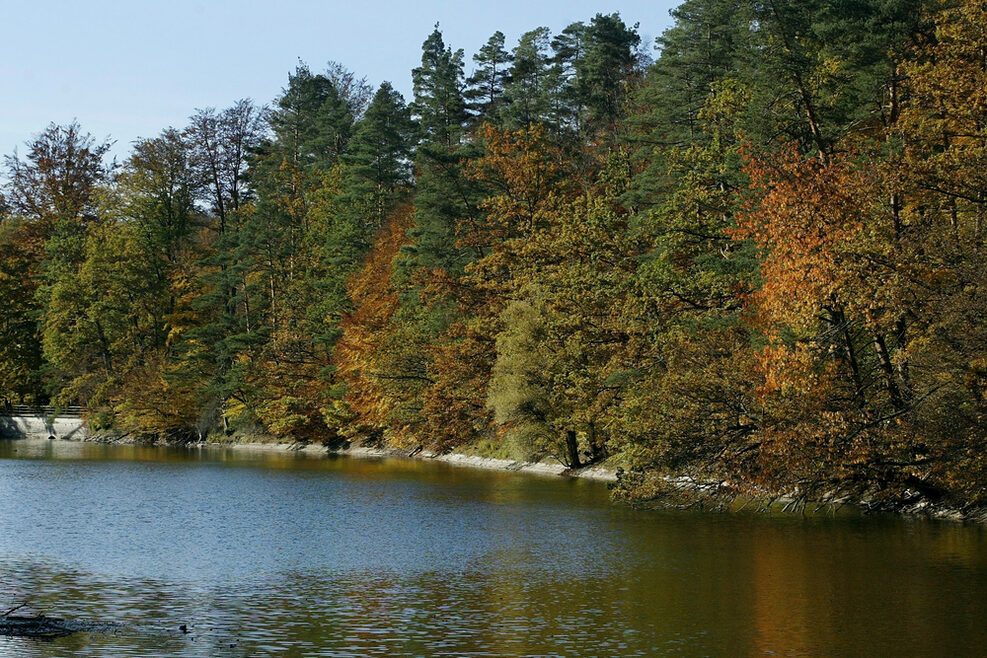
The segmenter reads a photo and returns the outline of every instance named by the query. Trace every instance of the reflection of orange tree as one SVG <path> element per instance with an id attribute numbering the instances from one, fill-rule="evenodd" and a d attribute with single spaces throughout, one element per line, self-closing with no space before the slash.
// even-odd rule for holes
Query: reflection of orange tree
<path id="1" fill-rule="evenodd" d="M 812 561 L 821 557 L 806 541 L 793 541 L 793 533 L 789 527 L 761 527 L 756 534 L 756 540 L 749 555 L 751 570 L 749 584 L 752 589 L 750 626 L 754 631 L 750 655 L 762 655 L 767 652 L 783 655 L 800 655 L 813 652 L 813 634 L 825 640 L 833 636 L 828 624 L 833 605 L 838 605 L 832 583 L 826 580 L 827 570 L 813 568 Z"/>
<path id="2" fill-rule="evenodd" d="M 845 655 L 865 649 L 872 655 L 965 655 L 964 642 L 981 632 L 985 605 L 973 594 L 974 607 L 959 614 L 939 598 L 946 586 L 938 560 L 944 553 L 968 565 L 983 562 L 975 546 L 977 535 L 967 532 L 970 528 L 927 525 L 888 524 L 875 520 L 851 533 L 843 523 L 835 527 L 824 521 L 807 522 L 797 529 L 788 524 L 761 524 L 753 535 L 750 553 L 751 627 L 754 631 L 750 654 L 814 655 L 824 649 L 831 655 Z"/>

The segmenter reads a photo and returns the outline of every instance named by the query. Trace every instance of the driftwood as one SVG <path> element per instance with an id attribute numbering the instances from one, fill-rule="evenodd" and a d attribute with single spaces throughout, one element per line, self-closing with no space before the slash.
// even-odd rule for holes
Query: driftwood
<path id="1" fill-rule="evenodd" d="M 113 632 L 119 629 L 119 624 L 63 619 L 44 615 L 31 616 L 11 614 L 28 606 L 26 602 L 0 613 L 0 636 L 21 637 L 40 639 L 53 639 L 79 632 Z"/>
<path id="2" fill-rule="evenodd" d="M 13 616 L 8 613 L 0 618 L 0 635 L 19 637 L 26 637 L 44 639 L 52 639 L 69 635 L 82 630 L 82 626 L 60 618 L 47 617 L 43 615 L 34 617 L 26 616 Z"/>

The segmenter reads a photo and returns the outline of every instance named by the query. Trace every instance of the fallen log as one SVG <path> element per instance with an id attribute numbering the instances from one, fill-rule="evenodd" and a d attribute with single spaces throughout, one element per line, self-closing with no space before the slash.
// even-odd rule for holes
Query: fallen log
<path id="1" fill-rule="evenodd" d="M 6 615 L 0 617 L 0 635 L 19 637 L 26 637 L 44 639 L 52 639 L 66 636 L 82 630 L 79 625 L 65 619 L 49 617 L 43 615 L 34 617 Z"/>

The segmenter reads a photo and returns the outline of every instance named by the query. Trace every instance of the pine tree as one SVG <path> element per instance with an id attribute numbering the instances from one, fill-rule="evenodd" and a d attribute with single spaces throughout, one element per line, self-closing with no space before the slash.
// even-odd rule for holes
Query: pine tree
<path id="1" fill-rule="evenodd" d="M 505 35 L 497 30 L 472 58 L 478 66 L 473 74 L 466 80 L 468 87 L 464 95 L 477 122 L 497 123 L 500 107 L 504 101 L 505 89 L 510 80 L 511 55 L 505 50 Z"/>
<path id="2" fill-rule="evenodd" d="M 588 110 L 587 122 L 597 130 L 616 136 L 619 122 L 624 114 L 624 105 L 629 81 L 633 78 L 637 62 L 636 49 L 640 41 L 635 27 L 628 28 L 617 14 L 597 14 L 585 28 L 582 36 L 585 50 L 584 57 L 575 61 L 578 75 L 574 88 L 581 102 Z"/>
<path id="3" fill-rule="evenodd" d="M 468 116 L 464 97 L 463 64 L 463 49 L 455 51 L 445 45 L 437 24 L 422 46 L 421 65 L 412 70 L 414 98 L 411 108 L 412 113 L 417 119 L 422 141 L 430 145 L 454 148 L 460 143 Z"/>
<path id="4" fill-rule="evenodd" d="M 534 123 L 544 123 L 555 131 L 559 130 L 563 118 L 559 116 L 560 70 L 553 62 L 549 54 L 550 40 L 550 31 L 543 27 L 524 33 L 512 53 L 512 66 L 510 70 L 510 81 L 505 90 L 507 104 L 504 110 L 504 126 L 513 129 L 523 129 Z"/>
<path id="5" fill-rule="evenodd" d="M 299 64 L 294 73 L 289 75 L 289 83 L 277 103 L 277 108 L 269 115 L 269 122 L 275 136 L 274 142 L 270 144 L 289 164 L 302 170 L 313 168 L 327 169 L 335 163 L 345 151 L 353 126 L 353 114 L 348 102 L 342 96 L 329 78 L 320 74 L 313 74 L 305 64 Z"/>
<path id="6" fill-rule="evenodd" d="M 464 140 L 467 118 L 463 93 L 462 51 L 454 51 L 446 47 L 437 27 L 423 44 L 422 65 L 413 71 L 415 97 L 411 110 L 418 123 L 421 142 L 417 150 L 415 163 L 417 171 L 415 227 L 409 231 L 415 242 L 402 250 L 400 272 L 408 276 L 417 271 L 442 270 L 456 275 L 475 254 L 457 244 L 456 225 L 459 220 L 479 222 L 481 214 L 478 207 L 479 194 L 464 177 L 461 162 L 473 154 L 474 148 Z"/>
<path id="7" fill-rule="evenodd" d="M 383 82 L 357 126 L 349 147 L 350 153 L 344 157 L 346 168 L 343 203 L 362 215 L 368 234 L 383 226 L 385 217 L 410 187 L 413 149 L 413 124 L 403 98 L 388 82 Z"/>

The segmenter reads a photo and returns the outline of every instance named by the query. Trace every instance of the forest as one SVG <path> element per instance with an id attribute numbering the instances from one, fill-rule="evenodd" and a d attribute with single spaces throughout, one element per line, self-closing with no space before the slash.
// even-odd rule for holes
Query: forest
<path id="1" fill-rule="evenodd" d="M 473 445 L 526 459 L 555 458 L 572 468 L 610 458 L 623 465 L 617 495 L 645 501 L 666 494 L 670 475 L 720 482 L 736 494 L 867 497 L 879 502 L 927 500 L 969 509 L 987 504 L 987 1 L 978 0 L 688 0 L 672 12 L 673 25 L 652 45 L 616 14 L 599 14 L 556 33 L 537 27 L 512 44 L 496 31 L 469 62 L 436 28 L 424 41 L 409 102 L 386 81 L 376 89 L 338 62 L 318 72 L 301 63 L 268 107 L 244 99 L 225 109 L 195 109 L 185 125 L 136 142 L 122 163 L 79 125 L 49 125 L 4 161 L 0 222 L 0 397 L 15 403 L 85 406 L 92 430 L 187 442 L 260 433 L 300 442 L 355 443 L 445 452 Z"/>

